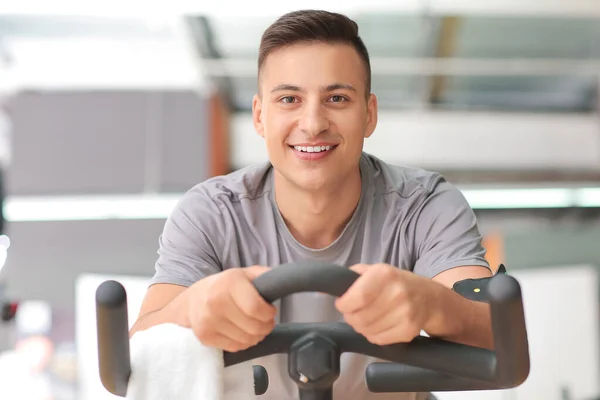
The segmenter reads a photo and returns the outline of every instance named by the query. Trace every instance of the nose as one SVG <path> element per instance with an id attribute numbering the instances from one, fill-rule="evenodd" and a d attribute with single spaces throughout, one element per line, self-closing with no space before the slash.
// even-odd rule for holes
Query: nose
<path id="1" fill-rule="evenodd" d="M 316 102 L 312 104 L 307 104 L 304 108 L 298 124 L 299 129 L 303 131 L 306 134 L 312 136 L 317 136 L 328 129 L 330 124 L 326 114 L 326 112 L 319 102 Z"/>

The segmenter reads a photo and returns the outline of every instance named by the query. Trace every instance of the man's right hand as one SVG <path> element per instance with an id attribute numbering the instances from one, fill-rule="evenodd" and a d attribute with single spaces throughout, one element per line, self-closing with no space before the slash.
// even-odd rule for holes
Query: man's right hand
<path id="1" fill-rule="evenodd" d="M 205 345 L 218 348 L 230 352 L 235 352 L 244 350 L 255 345 L 261 341 L 271 332 L 275 325 L 276 307 L 264 300 L 253 285 L 252 280 L 271 269 L 267 267 L 257 266 L 229 269 L 214 275 L 209 276 L 197 282 L 189 288 L 188 316 L 191 327 L 201 342 Z"/>

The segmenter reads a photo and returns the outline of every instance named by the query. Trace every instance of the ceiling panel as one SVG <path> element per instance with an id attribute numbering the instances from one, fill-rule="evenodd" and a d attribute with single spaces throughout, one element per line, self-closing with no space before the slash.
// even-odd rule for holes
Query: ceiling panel
<path id="1" fill-rule="evenodd" d="M 260 39 L 265 29 L 273 22 L 272 18 L 252 18 L 230 17 L 211 17 L 208 22 L 213 33 L 216 46 L 223 58 L 249 58 L 256 59 L 258 56 L 258 51 Z"/>
<path id="2" fill-rule="evenodd" d="M 427 25 L 424 18 L 414 15 L 382 14 L 362 14 L 356 16 L 354 19 L 359 26 L 359 33 L 366 45 L 371 57 L 422 57 L 425 51 L 427 40 Z"/>
<path id="3" fill-rule="evenodd" d="M 587 59 L 600 57 L 600 19 L 587 19 L 515 17 L 469 17 L 461 18 L 460 27 L 457 35 L 455 56 L 467 58 L 530 58 L 569 59 Z"/>
<path id="4" fill-rule="evenodd" d="M 588 62 L 597 62 L 600 57 L 600 19 L 585 19 L 517 17 L 473 17 L 460 18 L 459 28 L 456 34 L 454 58 L 489 59 L 497 60 L 500 66 L 503 60 L 513 62 L 524 59 L 541 61 L 539 74 L 533 69 L 529 75 L 517 76 L 448 76 L 444 78 L 445 89 L 436 101 L 441 107 L 455 109 L 486 109 L 519 111 L 585 112 L 597 109 L 598 89 L 600 82 L 600 71 L 585 73 L 580 71 Z M 579 63 L 580 67 L 574 66 L 572 72 L 567 67 L 563 73 L 551 74 L 542 71 L 544 59 L 550 64 L 558 60 Z"/>

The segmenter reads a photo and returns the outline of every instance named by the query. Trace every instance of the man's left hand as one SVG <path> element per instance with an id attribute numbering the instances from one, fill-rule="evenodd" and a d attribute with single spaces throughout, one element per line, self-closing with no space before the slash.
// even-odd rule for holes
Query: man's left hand
<path id="1" fill-rule="evenodd" d="M 379 264 L 371 265 L 359 264 L 349 268 L 361 275 L 343 296 L 336 299 L 336 307 L 343 316 L 346 322 L 356 331 L 364 336 L 372 343 L 379 345 L 410 342 L 425 328 L 431 312 L 429 290 L 435 283 L 428 279 L 387 264 Z"/>

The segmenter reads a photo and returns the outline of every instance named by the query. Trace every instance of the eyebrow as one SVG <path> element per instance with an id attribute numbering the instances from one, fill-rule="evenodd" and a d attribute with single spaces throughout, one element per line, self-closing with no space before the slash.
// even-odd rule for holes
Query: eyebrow
<path id="1" fill-rule="evenodd" d="M 322 88 L 322 91 L 327 92 L 343 89 L 341 90 L 347 90 L 357 92 L 356 88 L 353 85 L 340 83 L 335 83 Z M 281 84 L 274 87 L 271 91 L 271 93 L 286 91 L 302 92 L 304 90 L 300 87 L 295 85 L 287 84 Z"/>

